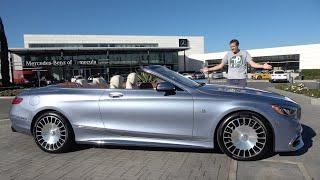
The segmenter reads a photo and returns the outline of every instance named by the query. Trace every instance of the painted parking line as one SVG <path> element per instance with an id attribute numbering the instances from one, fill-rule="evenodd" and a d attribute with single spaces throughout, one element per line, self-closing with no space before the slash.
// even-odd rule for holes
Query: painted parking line
<path id="1" fill-rule="evenodd" d="M 3 119 L 8 119 L 9 117 L 9 115 L 7 114 L 0 114 L 0 120 Z"/>
<path id="2" fill-rule="evenodd" d="M 0 99 L 14 99 L 16 97 L 14 96 L 4 96 L 0 97 Z"/>
<path id="3" fill-rule="evenodd" d="M 5 121 L 9 121 L 11 119 L 0 119 L 0 122 Z"/>
<path id="4" fill-rule="evenodd" d="M 297 165 L 300 170 L 302 173 L 305 179 L 306 180 L 312 180 L 313 178 L 312 179 L 310 175 L 307 171 L 303 163 L 301 162 L 295 162 L 284 160 L 275 160 L 269 159 L 265 159 L 261 161 L 269 162 L 282 163 L 293 164 Z"/>
<path id="5" fill-rule="evenodd" d="M 236 180 L 237 178 L 237 169 L 238 165 L 236 160 L 232 160 L 230 164 L 229 173 L 229 180 Z"/>

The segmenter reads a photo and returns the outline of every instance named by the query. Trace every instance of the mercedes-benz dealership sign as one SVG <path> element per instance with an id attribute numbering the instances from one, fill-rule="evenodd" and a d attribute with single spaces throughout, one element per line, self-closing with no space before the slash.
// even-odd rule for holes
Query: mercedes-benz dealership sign
<path id="1" fill-rule="evenodd" d="M 109 62 L 107 61 L 89 60 L 51 60 L 53 61 L 48 60 L 38 61 L 34 61 L 26 60 L 24 64 L 27 67 L 34 67 L 51 66 L 63 66 L 78 65 L 97 65 L 106 64 Z"/>

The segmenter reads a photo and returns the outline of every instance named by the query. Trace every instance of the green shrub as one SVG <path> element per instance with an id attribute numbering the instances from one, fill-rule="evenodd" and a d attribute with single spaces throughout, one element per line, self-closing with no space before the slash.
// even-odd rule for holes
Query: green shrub
<path id="1" fill-rule="evenodd" d="M 301 71 L 301 75 L 305 76 L 304 77 L 304 79 L 312 80 L 315 79 L 320 79 L 320 69 L 305 69 Z"/>

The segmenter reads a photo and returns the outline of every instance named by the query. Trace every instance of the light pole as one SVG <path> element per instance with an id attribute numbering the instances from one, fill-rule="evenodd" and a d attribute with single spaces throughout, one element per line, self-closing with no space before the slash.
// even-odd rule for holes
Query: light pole
<path id="1" fill-rule="evenodd" d="M 185 50 L 183 51 L 184 53 L 184 71 L 186 71 L 186 59 Z"/>

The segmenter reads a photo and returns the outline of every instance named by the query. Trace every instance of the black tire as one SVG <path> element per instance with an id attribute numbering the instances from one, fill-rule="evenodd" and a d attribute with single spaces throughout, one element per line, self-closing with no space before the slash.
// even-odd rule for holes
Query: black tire
<path id="1" fill-rule="evenodd" d="M 233 159 L 242 161 L 246 161 L 257 160 L 265 158 L 268 154 L 272 152 L 272 135 L 272 131 L 266 122 L 266 120 L 258 114 L 251 112 L 242 111 L 232 114 L 225 118 L 221 124 L 218 129 L 217 136 L 217 141 L 220 148 L 225 154 Z M 242 127 L 242 129 L 247 129 L 243 126 L 248 126 L 248 133 L 243 133 L 240 137 L 233 134 L 239 134 L 238 131 L 234 131 L 235 127 L 236 128 Z M 242 149 L 236 147 L 240 147 L 241 143 L 248 145 L 253 145 L 253 147 L 247 147 Z M 251 137 L 252 132 L 256 132 L 256 139 Z M 247 142 L 253 139 L 257 141 L 255 143 Z M 233 143 L 236 142 L 237 146 Z M 259 127 L 256 129 L 254 128 Z"/>
<path id="2" fill-rule="evenodd" d="M 71 126 L 65 117 L 59 113 L 54 111 L 50 111 L 52 112 L 46 112 L 40 115 L 36 120 L 34 124 L 32 129 L 35 142 L 43 151 L 50 153 L 62 153 L 67 152 L 71 150 L 74 144 L 74 134 Z M 54 132 L 52 129 L 48 130 L 50 133 L 45 132 L 47 128 L 45 126 L 49 127 L 53 125 L 57 125 L 56 129 Z M 58 140 L 53 138 L 50 139 L 50 137 L 48 141 L 44 140 L 51 136 L 59 137 Z"/>
<path id="3" fill-rule="evenodd" d="M 259 76 L 258 75 L 257 80 L 261 80 L 262 78 L 263 77 Z"/>

